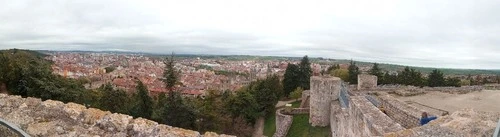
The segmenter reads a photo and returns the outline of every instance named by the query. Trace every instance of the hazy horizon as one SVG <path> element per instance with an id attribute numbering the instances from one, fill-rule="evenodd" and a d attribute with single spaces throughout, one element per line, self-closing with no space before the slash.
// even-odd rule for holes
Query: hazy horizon
<path id="1" fill-rule="evenodd" d="M 168 53 L 172 52 L 187 54 L 240 55 L 298 57 L 305 56 L 338 59 L 350 59 L 362 61 L 414 66 L 440 68 L 480 69 L 500 69 L 500 55 L 494 52 L 500 50 L 499 42 L 500 32 L 499 1 L 490 0 L 482 1 L 468 1 L 454 0 L 436 1 L 426 0 L 413 2 L 392 0 L 374 1 L 365 0 L 345 1 L 326 1 L 322 0 L 304 1 L 225 1 L 221 0 L 207 1 L 192 0 L 180 1 L 159 0 L 141 1 L 96 0 L 82 1 L 69 1 L 59 0 L 47 2 L 34 0 L 22 0 L 14 1 L 0 0 L 0 49 L 63 50 L 112 50 L 153 53 Z"/>

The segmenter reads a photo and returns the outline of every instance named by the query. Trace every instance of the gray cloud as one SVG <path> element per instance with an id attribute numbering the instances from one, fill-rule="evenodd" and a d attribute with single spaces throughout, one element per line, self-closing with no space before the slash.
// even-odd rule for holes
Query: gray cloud
<path id="1" fill-rule="evenodd" d="M 179 53 L 208 54 L 234 54 L 292 56 L 303 56 L 351 59 L 376 62 L 431 67 L 499 69 L 500 65 L 500 54 L 495 53 L 500 50 L 500 26 L 500 15 L 500 2 L 492 0 L 478 1 L 447 0 L 443 1 L 417 1 L 413 2 L 392 0 L 372 1 L 367 0 L 351 1 L 312 1 L 302 2 L 292 1 L 286 2 L 258 0 L 254 1 L 238 2 L 217 0 L 211 1 L 188 0 L 184 1 L 168 1 L 161 0 L 139 1 L 96 0 L 76 1 L 55 0 L 50 2 L 35 0 L 20 0 L 14 1 L 0 0 L 0 49 L 17 48 L 60 50 L 123 50 L 160 53 L 169 53 L 173 51 Z"/>

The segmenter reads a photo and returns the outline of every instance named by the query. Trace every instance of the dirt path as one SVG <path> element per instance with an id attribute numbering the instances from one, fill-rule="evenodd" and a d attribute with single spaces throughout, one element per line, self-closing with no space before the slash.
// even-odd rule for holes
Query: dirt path
<path id="1" fill-rule="evenodd" d="M 448 111 L 452 113 L 455 111 L 460 110 L 466 108 L 471 108 L 475 110 L 490 112 L 500 112 L 500 90 L 484 90 L 484 91 L 465 94 L 451 94 L 439 92 L 430 92 L 426 94 L 417 96 L 407 97 L 395 97 L 405 101 L 412 101 L 416 102 L 430 106 Z"/>
<path id="2" fill-rule="evenodd" d="M 256 122 L 254 126 L 254 132 L 252 136 L 253 137 L 261 137 L 263 136 L 264 126 L 264 121 L 265 121 L 264 117 L 259 117 L 256 121 Z"/>
<path id="3" fill-rule="evenodd" d="M 264 126 L 265 118 L 263 117 L 259 117 L 256 122 L 254 126 L 254 133 L 251 135 L 254 137 L 262 137 L 263 135 Z M 295 100 L 282 101 L 278 101 L 278 102 L 275 106 L 276 108 L 284 106 L 289 103 L 291 103 L 297 101 L 297 100 L 293 99 Z M 300 102 L 300 99 L 299 100 Z"/>

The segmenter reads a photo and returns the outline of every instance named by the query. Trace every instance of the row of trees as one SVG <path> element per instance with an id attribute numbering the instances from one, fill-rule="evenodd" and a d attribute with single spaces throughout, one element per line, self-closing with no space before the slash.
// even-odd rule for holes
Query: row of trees
<path id="1" fill-rule="evenodd" d="M 397 74 L 392 74 L 387 71 L 385 71 L 378 66 L 380 64 L 374 63 L 372 67 L 368 72 L 369 74 L 377 76 L 378 80 L 378 84 L 384 85 L 387 84 L 399 84 L 403 85 L 424 86 L 436 87 L 445 86 L 455 86 L 457 87 L 461 85 L 460 79 L 456 78 L 445 78 L 442 72 L 436 69 L 429 74 L 427 78 L 424 77 L 421 72 L 415 70 L 414 68 L 406 67 L 401 71 Z M 352 84 L 357 84 L 357 76 L 361 73 L 355 62 L 351 61 L 349 65 L 348 69 L 341 69 L 338 64 L 330 66 L 327 71 L 330 75 L 338 77 L 345 81 L 346 81 Z"/>

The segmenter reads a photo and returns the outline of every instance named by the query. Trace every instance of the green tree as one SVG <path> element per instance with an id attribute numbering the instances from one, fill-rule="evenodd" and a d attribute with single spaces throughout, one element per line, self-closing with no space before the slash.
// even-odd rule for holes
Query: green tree
<path id="1" fill-rule="evenodd" d="M 163 108 L 160 116 L 162 121 L 161 122 L 165 124 L 177 127 L 185 128 L 190 129 L 194 129 L 196 124 L 195 125 L 196 116 L 194 108 L 188 104 L 183 101 L 183 99 L 178 91 L 175 91 L 175 86 L 178 82 L 178 75 L 180 71 L 175 69 L 174 53 L 164 61 L 165 66 L 163 76 L 163 81 L 167 90 L 169 91 L 169 95 L 166 100 L 166 104 L 163 104 Z"/>
<path id="2" fill-rule="evenodd" d="M 299 75 L 299 66 L 294 64 L 291 64 L 289 63 L 285 71 L 283 82 L 284 95 L 288 95 L 295 89 L 300 86 Z"/>
<path id="3" fill-rule="evenodd" d="M 174 54 L 172 53 L 170 57 L 165 59 L 164 63 L 165 65 L 162 80 L 164 82 L 165 86 L 170 93 L 174 90 L 174 88 L 178 81 L 178 76 L 180 72 L 180 71 L 175 69 L 175 67 Z"/>
<path id="4" fill-rule="evenodd" d="M 349 73 L 348 82 L 351 84 L 357 84 L 357 78 L 360 73 L 359 68 L 356 66 L 355 62 L 351 60 L 350 64 L 348 68 L 348 75 Z"/>
<path id="5" fill-rule="evenodd" d="M 289 94 L 290 98 L 298 100 L 300 98 L 301 98 L 303 90 L 301 87 L 299 87 L 291 93 L 290 92 L 290 96 Z"/>
<path id="6" fill-rule="evenodd" d="M 434 69 L 429 75 L 427 81 L 428 86 L 430 87 L 434 87 L 445 86 L 445 79 L 442 72 L 436 69 Z"/>
<path id="7" fill-rule="evenodd" d="M 130 114 L 135 117 L 140 117 L 148 119 L 150 119 L 153 112 L 153 108 L 154 104 L 152 99 L 149 95 L 149 92 L 147 86 L 142 83 L 142 81 L 138 80 L 135 82 L 137 83 L 136 90 L 136 94 L 134 94 L 134 103 L 132 108 Z"/>
<path id="8" fill-rule="evenodd" d="M 461 85 L 461 80 L 458 78 L 453 78 L 449 77 L 451 78 L 446 78 L 445 81 L 445 86 L 447 86 L 460 87 Z"/>
<path id="9" fill-rule="evenodd" d="M 172 91 L 167 99 L 168 104 L 164 104 L 163 112 L 163 116 L 164 120 L 162 123 L 172 126 L 177 127 L 189 129 L 195 129 L 196 125 L 195 120 L 196 122 L 196 116 L 195 109 L 191 106 L 184 102 L 184 101 L 179 92 Z"/>
<path id="10" fill-rule="evenodd" d="M 167 103 L 167 99 L 166 94 L 162 92 L 158 96 L 158 98 L 155 105 L 152 116 L 151 116 L 153 120 L 154 120 L 161 123 L 162 122 L 165 120 L 163 117 L 165 114 L 163 114 L 165 105 L 169 105 Z"/>
<path id="11" fill-rule="evenodd" d="M 376 76 L 378 77 L 376 78 L 380 81 L 381 80 L 383 80 L 383 75 L 384 75 L 382 71 L 379 67 L 380 66 L 376 63 L 374 63 L 372 67 L 369 71 L 369 74 Z M 380 82 L 379 83 L 380 85 Z"/>
<path id="12" fill-rule="evenodd" d="M 264 115 L 271 114 L 269 113 L 274 113 L 275 109 L 275 106 L 278 101 L 278 94 L 281 92 L 279 86 L 280 88 L 280 83 L 279 79 L 277 75 L 272 75 L 263 80 L 259 80 L 250 84 L 250 86 L 248 90 L 253 96 L 258 105 L 258 109 L 257 111 L 262 113 Z"/>
<path id="13" fill-rule="evenodd" d="M 127 94 L 123 90 L 119 89 L 114 89 L 111 83 L 107 83 L 99 88 L 99 89 L 102 93 L 102 97 L 100 99 L 100 105 L 101 109 L 111 111 L 111 112 L 127 114 L 129 106 L 128 101 L 129 103 L 129 98 Z"/>
<path id="14" fill-rule="evenodd" d="M 330 75 L 341 78 L 344 81 L 348 81 L 349 79 L 349 71 L 346 69 L 334 69 L 336 70 L 332 70 L 330 73 Z"/>
<path id="15" fill-rule="evenodd" d="M 259 112 L 258 103 L 250 92 L 239 91 L 241 92 L 237 92 L 235 97 L 230 98 L 226 104 L 229 112 L 233 118 L 234 119 L 241 116 L 241 117 L 245 118 L 246 121 L 250 123 L 254 123 L 256 119 L 260 116 L 264 116 Z"/>
<path id="16" fill-rule="evenodd" d="M 327 68 L 327 72 L 330 72 L 337 69 L 340 69 L 340 65 L 339 64 L 335 64 Z"/>
<path id="17" fill-rule="evenodd" d="M 312 75 L 311 63 L 310 63 L 307 55 L 303 57 L 299 65 L 299 71 L 298 75 L 299 79 L 299 86 L 306 90 L 309 90 L 310 86 L 310 78 Z"/>

